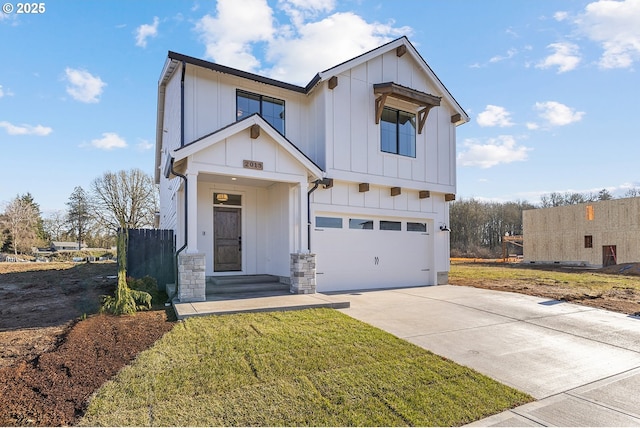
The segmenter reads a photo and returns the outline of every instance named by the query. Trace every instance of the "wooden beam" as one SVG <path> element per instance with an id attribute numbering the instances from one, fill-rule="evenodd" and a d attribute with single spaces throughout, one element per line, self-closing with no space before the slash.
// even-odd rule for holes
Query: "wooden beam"
<path id="1" fill-rule="evenodd" d="M 375 100 L 375 123 L 378 124 L 380 123 L 381 117 L 385 103 L 387 96 L 387 94 L 383 94 Z"/>
<path id="2" fill-rule="evenodd" d="M 455 199 L 455 194 L 450 193 L 446 193 L 445 196 L 445 201 L 454 201 Z"/>
<path id="3" fill-rule="evenodd" d="M 419 198 L 422 199 L 429 198 L 430 196 L 430 191 L 424 190 L 423 191 L 419 191 Z"/>
<path id="4" fill-rule="evenodd" d="M 328 88 L 332 90 L 338 85 L 338 77 L 336 76 L 332 76 L 328 81 Z"/>
<path id="5" fill-rule="evenodd" d="M 251 139 L 257 139 L 260 135 L 260 126 L 257 124 L 255 124 L 251 126 L 250 131 L 250 135 Z"/>
<path id="6" fill-rule="evenodd" d="M 403 44 L 403 45 L 397 47 L 396 52 L 397 57 L 401 57 L 407 52 L 407 48 L 406 45 Z"/>
<path id="7" fill-rule="evenodd" d="M 373 85 L 374 93 L 381 95 L 386 94 L 398 99 L 422 106 L 439 106 L 441 101 L 441 97 L 436 96 L 397 84 L 393 82 L 387 82 Z"/>
<path id="8" fill-rule="evenodd" d="M 366 192 L 370 190 L 370 184 L 368 183 L 360 183 L 359 186 L 359 192 Z"/>
<path id="9" fill-rule="evenodd" d="M 433 106 L 428 106 L 418 112 L 418 134 L 421 134 L 425 125 L 428 114 L 430 110 Z"/>
<path id="10" fill-rule="evenodd" d="M 390 190 L 391 197 L 392 196 L 397 196 L 401 194 L 401 187 L 392 187 Z"/>

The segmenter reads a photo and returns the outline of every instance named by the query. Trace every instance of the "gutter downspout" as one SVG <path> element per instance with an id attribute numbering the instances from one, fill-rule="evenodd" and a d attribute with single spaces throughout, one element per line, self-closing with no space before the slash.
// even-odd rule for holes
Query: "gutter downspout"
<path id="1" fill-rule="evenodd" d="M 311 195 L 318 187 L 321 183 L 325 189 L 333 186 L 333 179 L 327 178 L 322 179 L 314 180 L 314 186 L 308 191 L 307 204 L 307 224 L 308 250 L 311 254 L 311 221 L 310 198 Z"/>
<path id="2" fill-rule="evenodd" d="M 180 287 L 178 275 L 178 257 L 181 252 L 187 247 L 188 241 L 188 205 L 187 201 L 188 187 L 188 182 L 186 176 L 175 171 L 173 163 L 173 158 L 171 158 L 171 173 L 178 177 L 182 178 L 184 185 L 184 210 L 185 214 L 184 233 L 184 243 L 182 247 L 176 251 L 175 257 L 176 257 L 175 263 L 176 269 L 176 295 L 179 295 L 179 287 Z"/>
<path id="3" fill-rule="evenodd" d="M 185 82 L 186 64 L 184 60 L 182 61 L 181 82 L 181 102 L 180 109 L 181 107 L 180 118 L 181 122 L 180 127 L 181 131 L 180 146 L 184 148 L 185 141 L 184 134 L 185 136 L 184 127 L 184 110 L 185 94 L 185 90 L 184 86 Z M 186 177 L 185 179 L 184 178 L 186 184 Z"/>
<path id="4" fill-rule="evenodd" d="M 308 252 L 311 253 L 311 220 L 310 199 L 311 195 L 318 187 L 321 181 L 322 180 L 315 180 L 314 183 L 313 181 L 314 185 L 308 192 L 307 203 L 307 228 L 308 248 Z"/>

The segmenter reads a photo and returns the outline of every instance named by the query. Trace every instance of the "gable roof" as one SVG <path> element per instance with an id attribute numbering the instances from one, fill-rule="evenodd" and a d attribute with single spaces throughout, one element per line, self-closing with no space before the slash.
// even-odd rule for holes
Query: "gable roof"
<path id="1" fill-rule="evenodd" d="M 399 38 L 379 47 L 364 53 L 356 57 L 335 66 L 319 73 L 320 81 L 325 81 L 336 75 L 346 71 L 368 61 L 389 51 L 394 50 L 404 45 L 407 49 L 407 51 L 412 57 L 421 67 L 427 76 L 432 80 L 443 97 L 456 111 L 461 116 L 458 125 L 468 122 L 470 118 L 426 62 L 405 35 Z"/>
<path id="2" fill-rule="evenodd" d="M 155 182 L 159 183 L 161 158 L 161 148 L 159 143 L 162 138 L 164 115 L 165 87 L 175 71 L 179 68 L 179 64 L 188 64 L 262 83 L 299 93 L 308 94 L 321 82 L 329 79 L 335 75 L 357 66 L 373 58 L 404 45 L 408 52 L 434 84 L 443 97 L 454 109 L 459 117 L 455 124 L 460 125 L 467 122 L 471 119 L 411 43 L 405 35 L 401 37 L 316 74 L 307 85 L 303 87 L 204 60 L 171 51 L 169 52 L 158 83 L 158 103 L 156 133 L 155 174 Z M 292 143 L 285 139 L 290 144 L 295 147 Z"/>
<path id="3" fill-rule="evenodd" d="M 296 146 L 279 132 L 258 114 L 255 113 L 239 121 L 234 122 L 227 126 L 197 139 L 173 151 L 174 162 L 179 161 L 208 147 L 216 143 L 232 136 L 249 128 L 254 125 L 258 125 L 264 131 L 281 147 L 305 167 L 311 174 L 317 178 L 323 178 L 325 174 L 322 169 Z"/>

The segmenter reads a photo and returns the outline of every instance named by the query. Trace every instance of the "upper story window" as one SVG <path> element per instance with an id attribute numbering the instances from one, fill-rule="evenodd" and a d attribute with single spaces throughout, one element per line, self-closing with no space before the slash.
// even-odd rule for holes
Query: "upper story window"
<path id="1" fill-rule="evenodd" d="M 416 118 L 415 114 L 410 113 L 394 109 L 388 107 L 384 107 L 381 116 L 381 151 L 411 157 L 416 157 Z"/>
<path id="2" fill-rule="evenodd" d="M 237 120 L 240 120 L 253 114 L 258 113 L 270 124 L 284 136 L 285 130 L 284 122 L 285 118 L 285 110 L 284 101 L 270 97 L 243 91 L 237 89 Z"/>

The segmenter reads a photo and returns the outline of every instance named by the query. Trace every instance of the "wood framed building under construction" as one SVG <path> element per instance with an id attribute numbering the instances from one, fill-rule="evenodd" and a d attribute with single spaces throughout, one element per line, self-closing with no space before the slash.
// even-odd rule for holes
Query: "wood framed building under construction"
<path id="1" fill-rule="evenodd" d="M 523 211 L 524 263 L 577 265 L 581 266 L 600 267 L 624 263 L 640 262 L 640 197 L 600 201 L 564 206 Z"/>

